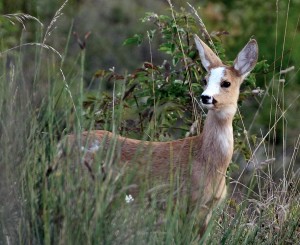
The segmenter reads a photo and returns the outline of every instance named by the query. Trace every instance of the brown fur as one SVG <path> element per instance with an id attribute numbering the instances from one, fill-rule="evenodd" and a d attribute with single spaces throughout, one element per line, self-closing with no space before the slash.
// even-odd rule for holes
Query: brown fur
<path id="1" fill-rule="evenodd" d="M 97 130 L 89 132 L 83 132 L 81 136 L 82 145 L 89 149 L 96 139 L 100 141 L 107 140 L 103 145 L 105 151 L 113 139 L 117 139 L 117 146 L 116 155 L 120 154 L 120 162 L 127 163 L 130 169 L 130 164 L 136 164 L 149 169 L 149 177 L 156 183 L 163 183 L 168 184 L 171 173 L 174 174 L 179 173 L 180 177 L 180 181 L 183 185 L 181 192 L 184 195 L 190 192 L 191 205 L 201 207 L 198 218 L 201 223 L 200 229 L 205 231 L 207 225 L 213 208 L 226 196 L 226 188 L 225 181 L 226 171 L 231 159 L 233 151 L 233 138 L 231 134 L 230 138 L 230 147 L 226 153 L 222 153 L 217 139 L 219 132 L 225 131 L 225 128 L 232 128 L 232 117 L 216 121 L 216 111 L 209 111 L 203 131 L 201 135 L 173 141 L 165 142 L 150 142 L 137 140 L 114 135 L 107 131 Z M 85 160 L 89 165 L 90 169 L 97 152 L 93 154 L 87 154 Z M 69 145 L 76 142 L 75 135 L 69 135 L 67 139 Z"/>

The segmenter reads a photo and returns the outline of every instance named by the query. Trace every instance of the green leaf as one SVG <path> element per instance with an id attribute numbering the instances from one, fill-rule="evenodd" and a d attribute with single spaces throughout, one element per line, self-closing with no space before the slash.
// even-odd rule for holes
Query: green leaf
<path id="1" fill-rule="evenodd" d="M 269 68 L 269 63 L 268 65 L 267 60 L 263 60 L 258 62 L 257 63 L 253 71 L 255 73 L 265 72 L 264 73 L 268 72 Z"/>
<path id="2" fill-rule="evenodd" d="M 159 18 L 160 21 L 167 22 L 171 21 L 171 17 L 166 15 L 160 15 Z"/>
<path id="3" fill-rule="evenodd" d="M 173 53 L 175 49 L 175 44 L 173 43 L 165 43 L 161 45 L 160 44 L 159 50 L 168 54 L 173 54 Z"/>
<path id="4" fill-rule="evenodd" d="M 192 59 L 195 59 L 198 53 L 195 51 L 197 50 L 193 50 L 188 53 L 188 57 Z"/>
<path id="5" fill-rule="evenodd" d="M 140 45 L 142 43 L 143 39 L 143 35 L 141 34 L 136 34 L 132 37 L 127 39 L 123 42 L 124 47 L 126 45 Z"/>

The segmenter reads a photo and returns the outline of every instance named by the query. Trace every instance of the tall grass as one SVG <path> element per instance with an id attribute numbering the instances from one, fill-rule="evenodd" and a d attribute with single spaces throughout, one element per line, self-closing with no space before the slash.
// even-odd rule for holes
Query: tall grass
<path id="1" fill-rule="evenodd" d="M 252 149 L 252 155 L 238 178 L 228 177 L 231 191 L 227 202 L 214 211 L 213 219 L 202 241 L 198 236 L 197 223 L 197 209 L 187 212 L 189 205 L 188 199 L 178 196 L 174 202 L 173 194 L 165 190 L 164 186 L 150 186 L 146 179 L 147 173 L 137 173 L 145 177 L 139 194 L 133 201 L 127 192 L 136 187 L 131 183 L 136 177 L 135 169 L 130 172 L 124 167 L 116 168 L 118 159 L 116 155 L 117 145 L 112 143 L 107 151 L 99 154 L 93 167 L 94 177 L 81 160 L 84 152 L 70 148 L 66 156 L 60 159 L 56 169 L 49 174 L 49 169 L 57 160 L 57 143 L 66 133 L 75 132 L 79 138 L 82 128 L 92 128 L 93 118 L 83 126 L 82 104 L 84 92 L 85 53 L 83 49 L 67 75 L 64 71 L 64 64 L 71 35 L 70 31 L 65 53 L 57 55 L 57 51 L 46 44 L 46 36 L 33 47 L 22 44 L 20 49 L 11 50 L 2 55 L 0 62 L 3 72 L 0 78 L 0 165 L 1 200 L 0 219 L 0 244 L 164 244 L 199 244 L 206 240 L 207 244 L 297 244 L 300 239 L 300 218 L 299 171 L 295 170 L 300 142 L 299 131 L 290 158 L 285 147 L 286 140 L 283 136 L 282 152 L 275 154 L 278 149 L 267 139 L 273 136 L 278 124 L 282 122 L 285 131 L 289 130 L 285 115 L 299 100 L 299 96 L 294 98 L 290 104 L 286 105 L 283 84 L 278 83 L 284 73 L 274 70 L 272 81 L 267 88 L 259 110 L 264 110 L 265 97 L 270 96 L 275 98 L 270 110 L 270 126 L 268 131 L 262 134 L 255 146 L 250 145 L 251 140 L 247 133 L 250 128 L 244 128 L 246 142 Z M 36 54 L 33 82 L 36 86 L 29 86 L 23 65 L 33 49 Z M 277 155 L 283 155 L 283 173 L 278 181 L 273 180 L 274 164 Z M 118 128 L 122 113 L 116 109 L 114 116 L 115 120 L 108 119 L 107 124 L 114 124 L 113 128 Z M 249 182 L 241 183 L 242 175 L 253 165 Z M 58 20 L 64 4 L 53 19 Z M 46 35 L 51 32 L 52 24 L 46 30 Z M 124 92 L 122 87 L 118 92 Z"/>

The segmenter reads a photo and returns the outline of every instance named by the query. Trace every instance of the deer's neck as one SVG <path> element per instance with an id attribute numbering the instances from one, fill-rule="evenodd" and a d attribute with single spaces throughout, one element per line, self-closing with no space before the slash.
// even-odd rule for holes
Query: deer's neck
<path id="1" fill-rule="evenodd" d="M 204 128 L 199 141 L 200 145 L 197 147 L 201 148 L 198 158 L 200 160 L 199 164 L 207 166 L 213 169 L 217 169 L 221 171 L 226 171 L 233 154 L 233 132 L 232 123 L 235 112 L 235 110 L 226 113 L 212 110 L 209 110 L 204 126 Z"/>

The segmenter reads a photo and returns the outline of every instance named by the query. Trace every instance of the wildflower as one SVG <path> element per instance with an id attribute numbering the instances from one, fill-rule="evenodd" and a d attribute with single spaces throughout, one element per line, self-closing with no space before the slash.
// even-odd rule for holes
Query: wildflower
<path id="1" fill-rule="evenodd" d="M 126 203 L 130 203 L 134 201 L 134 197 L 133 199 L 132 195 L 128 194 L 130 195 L 126 195 L 125 199 Z"/>

